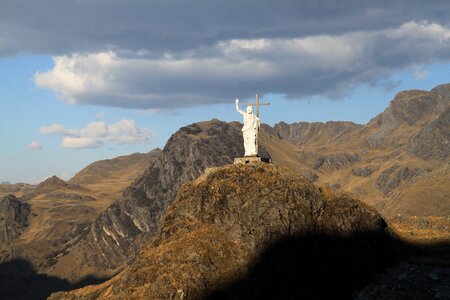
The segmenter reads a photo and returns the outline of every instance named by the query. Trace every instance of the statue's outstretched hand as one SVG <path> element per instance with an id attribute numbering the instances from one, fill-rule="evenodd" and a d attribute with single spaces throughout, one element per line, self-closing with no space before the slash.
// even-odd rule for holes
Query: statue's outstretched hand
<path id="1" fill-rule="evenodd" d="M 235 100 L 236 105 L 237 104 L 239 103 L 239 99 L 237 97 Z"/>

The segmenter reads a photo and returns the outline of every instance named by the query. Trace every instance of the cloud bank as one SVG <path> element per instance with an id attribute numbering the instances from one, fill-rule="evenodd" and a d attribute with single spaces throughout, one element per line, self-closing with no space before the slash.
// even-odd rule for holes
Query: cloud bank
<path id="1" fill-rule="evenodd" d="M 109 125 L 102 121 L 92 122 L 82 129 L 66 129 L 62 124 L 54 124 L 40 128 L 39 132 L 44 135 L 58 135 L 63 137 L 61 144 L 61 147 L 66 148 L 78 149 L 87 148 L 98 148 L 102 146 L 107 142 L 114 144 L 131 144 L 140 143 L 148 141 L 148 136 L 152 134 L 151 130 L 147 129 L 142 129 L 137 128 L 133 120 L 123 119 L 122 120 Z"/>
<path id="2" fill-rule="evenodd" d="M 75 104 L 89 104 L 144 109 L 167 109 L 220 103 L 238 96 L 242 98 L 248 97 L 256 92 L 284 94 L 288 98 L 297 99 L 314 95 L 339 97 L 361 84 L 384 84 L 389 87 L 389 77 L 397 72 L 408 70 L 419 79 L 427 77 L 425 73 L 418 71 L 427 63 L 449 62 L 450 0 L 386 0 L 372 1 L 350 0 L 286 0 L 282 1 L 264 0 L 239 1 L 201 0 L 184 1 L 178 0 L 127 0 L 66 1 L 50 0 L 33 1 L 21 0 L 2 0 L 0 12 L 0 57 L 25 53 L 49 55 L 54 58 L 54 66 L 49 70 L 41 70 L 35 74 L 35 85 L 53 91 L 64 101 Z"/>
<path id="3" fill-rule="evenodd" d="M 234 0 L 198 0 L 186 1 L 166 0 L 126 0 L 67 1 L 53 0 L 30 1 L 26 0 L 2 0 L 0 14 L 0 56 L 11 55 L 19 53 L 36 53 L 48 55 L 61 55 L 79 52 L 101 52 L 108 50 L 137 52 L 141 51 L 157 57 L 166 51 L 178 53 L 202 46 L 211 46 L 223 41 L 235 39 L 241 40 L 254 39 L 289 39 L 320 35 L 338 35 L 356 30 L 369 31 L 393 28 L 410 21 L 425 21 L 447 25 L 450 19 L 450 2 L 446 0 L 384 0 L 372 1 L 350 0 L 286 0 L 282 1 L 264 0 L 250 0 L 246 1 Z"/>
<path id="4" fill-rule="evenodd" d="M 392 74 L 401 70 L 425 64 L 450 60 L 450 28 L 436 23 L 408 22 L 394 28 L 368 31 L 356 31 L 334 35 L 320 35 L 298 38 L 231 39 L 181 52 L 166 52 L 160 57 L 149 56 L 138 52 L 122 55 L 114 51 L 66 55 L 54 57 L 54 69 L 35 73 L 35 83 L 39 87 L 53 91 L 64 101 L 74 104 L 90 104 L 145 109 L 166 109 L 227 102 L 234 96 L 247 97 L 255 92 L 284 94 L 287 98 L 299 98 L 317 95 L 340 97 L 357 85 L 385 83 Z M 86 139 L 77 141 L 88 146 L 92 141 Z"/>

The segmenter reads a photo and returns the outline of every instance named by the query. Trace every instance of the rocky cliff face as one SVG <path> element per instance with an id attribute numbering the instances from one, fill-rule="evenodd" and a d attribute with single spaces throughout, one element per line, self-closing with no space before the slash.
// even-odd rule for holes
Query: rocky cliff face
<path id="1" fill-rule="evenodd" d="M 20 236 L 28 225 L 28 216 L 30 212 L 30 205 L 22 202 L 12 195 L 7 195 L 0 199 L 0 262 L 4 261 L 15 256 L 14 249 L 10 247 L 13 241 Z"/>
<path id="2" fill-rule="evenodd" d="M 208 167 L 220 166 L 231 162 L 236 157 L 243 155 L 242 136 L 239 123 L 228 124 L 214 119 L 210 122 L 197 123 L 182 128 L 170 138 L 156 162 L 125 191 L 122 198 L 113 204 L 97 217 L 91 227 L 89 234 L 72 249 L 70 253 L 59 261 L 50 273 L 76 280 L 83 275 L 92 274 L 103 275 L 113 271 L 135 255 L 140 248 L 158 229 L 167 207 L 172 203 L 180 185 L 199 176 Z M 79 258 L 83 263 L 78 266 L 67 268 L 71 263 Z"/>
<path id="3" fill-rule="evenodd" d="M 233 299 L 277 297 L 287 299 L 332 297 L 336 298 L 347 297 L 390 260 L 383 256 L 390 238 L 386 223 L 378 213 L 364 204 L 345 195 L 337 195 L 320 189 L 307 179 L 293 175 L 282 168 L 272 165 L 258 164 L 254 165 L 231 165 L 210 170 L 204 175 L 181 188 L 175 201 L 168 210 L 158 235 L 144 250 L 137 261 L 120 274 L 104 284 L 67 293 L 55 293 L 50 299 L 140 299 L 144 298 L 161 299 L 197 299 L 205 297 Z"/>
<path id="4" fill-rule="evenodd" d="M 287 140 L 295 144 L 302 145 L 306 144 L 308 145 L 329 144 L 327 143 L 345 142 L 347 139 L 346 135 L 353 131 L 362 127 L 363 126 L 350 122 L 331 121 L 324 123 L 316 122 L 312 123 L 304 122 L 289 124 L 282 122 L 275 124 L 274 129 L 280 138 Z"/>
<path id="5" fill-rule="evenodd" d="M 411 137 L 408 149 L 410 151 L 416 155 L 426 160 L 433 159 L 443 161 L 447 161 L 450 156 L 450 107 L 449 107 L 433 121 L 425 125 L 415 134 Z"/>

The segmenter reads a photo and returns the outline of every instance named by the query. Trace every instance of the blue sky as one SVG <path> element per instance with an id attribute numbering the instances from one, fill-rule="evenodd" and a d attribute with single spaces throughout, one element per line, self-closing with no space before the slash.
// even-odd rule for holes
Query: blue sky
<path id="1" fill-rule="evenodd" d="M 180 127 L 194 122 L 216 118 L 226 121 L 240 121 L 240 115 L 235 112 L 233 99 L 252 100 L 255 92 L 261 92 L 272 105 L 261 109 L 262 121 L 271 125 L 280 122 L 346 120 L 364 124 L 384 110 L 398 91 L 409 89 L 430 89 L 437 85 L 450 82 L 450 27 L 448 23 L 448 5 L 443 1 L 432 1 L 428 7 L 414 1 L 391 8 L 383 2 L 385 6 L 355 5 L 348 1 L 348 6 L 332 7 L 336 3 L 317 7 L 313 1 L 304 1 L 303 6 L 271 9 L 271 2 L 263 3 L 260 16 L 278 21 L 256 27 L 252 20 L 239 15 L 252 10 L 244 5 L 233 20 L 227 20 L 212 4 L 197 2 L 211 16 L 206 19 L 208 31 L 199 25 L 196 7 L 186 8 L 181 17 L 169 15 L 170 8 L 160 3 L 148 8 L 169 16 L 149 20 L 147 15 L 140 15 L 142 1 L 132 1 L 124 9 L 118 1 L 112 1 L 103 12 L 114 16 L 120 11 L 123 18 L 103 20 L 107 26 L 88 27 L 85 23 L 98 22 L 96 8 L 92 7 L 91 14 L 85 14 L 86 7 L 71 8 L 74 14 L 86 18 L 81 25 L 81 19 L 51 15 L 44 8 L 37 13 L 23 9 L 20 2 L 4 1 L 6 9 L 0 16 L 0 75 L 0 102 L 2 114 L 0 121 L 0 181 L 38 183 L 52 174 L 67 179 L 85 166 L 94 161 L 163 147 L 168 138 Z M 16 21 L 30 13 L 38 20 L 33 24 Z M 323 15 L 324 8 L 332 11 L 343 10 L 331 18 Z M 301 14 L 309 15 L 307 20 L 297 20 Z M 173 22 L 174 18 L 183 23 L 181 27 Z M 52 5 L 52 1 L 43 1 L 41 5 Z M 395 22 L 386 17 L 398 16 Z M 234 9 L 224 4 L 223 10 Z M 18 18 L 7 18 L 8 13 Z"/>

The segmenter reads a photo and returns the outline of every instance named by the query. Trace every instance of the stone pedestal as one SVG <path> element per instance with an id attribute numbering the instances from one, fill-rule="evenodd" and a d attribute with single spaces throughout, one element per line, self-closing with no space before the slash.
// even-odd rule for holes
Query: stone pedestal
<path id="1" fill-rule="evenodd" d="M 234 164 L 250 164 L 263 162 L 267 163 L 271 163 L 271 160 L 269 159 L 265 159 L 258 156 L 246 156 L 242 157 L 238 157 L 234 159 Z"/>

